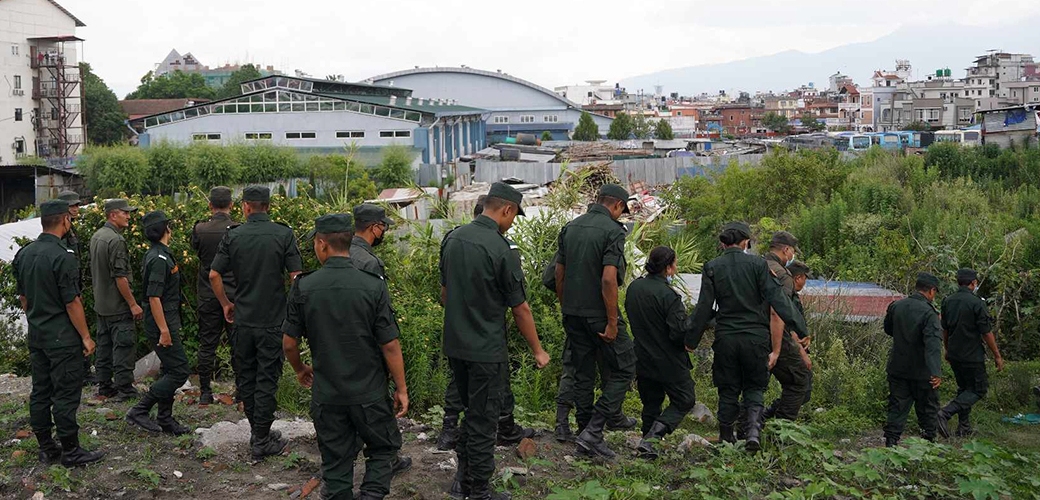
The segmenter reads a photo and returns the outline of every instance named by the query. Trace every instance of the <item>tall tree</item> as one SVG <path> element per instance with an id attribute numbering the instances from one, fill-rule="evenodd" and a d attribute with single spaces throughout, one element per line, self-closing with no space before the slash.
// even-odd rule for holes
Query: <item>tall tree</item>
<path id="1" fill-rule="evenodd" d="M 625 113 L 618 113 L 611 124 L 607 134 L 607 138 L 613 140 L 628 140 L 633 135 L 634 123 L 631 117 Z"/>
<path id="2" fill-rule="evenodd" d="M 83 119 L 87 138 L 91 145 L 110 145 L 125 142 L 129 131 L 124 122 L 127 117 L 120 107 L 116 96 L 100 77 L 94 74 L 91 67 L 88 63 L 82 62 L 79 66 L 81 80 L 83 87 L 83 106 L 84 112 Z"/>
<path id="3" fill-rule="evenodd" d="M 632 122 L 632 127 L 633 135 L 638 139 L 647 139 L 651 137 L 652 125 L 642 112 L 633 117 Z"/>
<path id="4" fill-rule="evenodd" d="M 580 117 L 572 137 L 576 141 L 595 141 L 599 139 L 599 130 L 597 125 L 589 113 L 583 111 Z"/>
<path id="5" fill-rule="evenodd" d="M 932 130 L 932 127 L 929 123 L 921 121 L 915 121 L 908 124 L 905 128 L 905 130 L 912 131 L 919 131 L 924 132 Z"/>
<path id="6" fill-rule="evenodd" d="M 821 122 L 814 116 L 807 113 L 802 115 L 801 120 L 802 125 L 810 131 L 813 132 L 818 132 L 824 130 L 827 126 L 822 122 Z"/>
<path id="7" fill-rule="evenodd" d="M 216 98 L 221 99 L 233 97 L 241 95 L 241 84 L 244 82 L 257 79 L 262 77 L 261 73 L 255 65 L 251 64 L 247 64 L 242 66 L 237 70 L 232 73 L 221 89 L 216 92 Z"/>
<path id="8" fill-rule="evenodd" d="M 215 94 L 214 89 L 208 87 L 203 76 L 197 73 L 186 73 L 180 70 L 157 77 L 150 71 L 141 79 L 141 83 L 135 91 L 127 95 L 125 99 L 159 99 L 192 98 L 212 99 Z"/>
<path id="9" fill-rule="evenodd" d="M 667 120 L 662 119 L 657 121 L 654 134 L 657 139 L 664 140 L 670 140 L 674 139 L 674 133 L 672 128 L 670 124 Z"/>
<path id="10" fill-rule="evenodd" d="M 772 131 L 779 133 L 787 133 L 789 126 L 787 117 L 786 117 L 775 112 L 770 111 L 763 116 L 762 121 L 762 125 Z"/>

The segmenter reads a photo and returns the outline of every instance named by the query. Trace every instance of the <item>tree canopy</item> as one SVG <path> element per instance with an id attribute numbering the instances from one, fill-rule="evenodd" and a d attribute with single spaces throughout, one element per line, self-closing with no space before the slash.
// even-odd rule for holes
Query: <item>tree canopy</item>
<path id="1" fill-rule="evenodd" d="M 192 98 L 211 99 L 215 97 L 216 92 L 206 84 L 205 79 L 200 73 L 186 73 L 178 70 L 172 73 L 165 74 L 157 77 L 150 71 L 141 79 L 141 83 L 137 89 L 125 97 L 129 100 L 138 99 L 161 99 Z"/>
<path id="2" fill-rule="evenodd" d="M 807 113 L 801 117 L 801 122 L 803 126 L 812 132 L 818 132 L 826 129 L 826 125 L 822 122 L 821 122 L 814 116 Z"/>
<path id="3" fill-rule="evenodd" d="M 221 89 L 217 90 L 216 95 L 216 99 L 223 99 L 237 96 L 241 94 L 241 84 L 244 82 L 257 79 L 262 77 L 261 73 L 255 65 L 251 64 L 247 64 L 242 66 L 237 70 L 232 73 Z"/>
<path id="4" fill-rule="evenodd" d="M 578 141 L 595 141 L 599 139 L 599 130 L 597 125 L 589 113 L 583 111 L 581 115 L 577 126 L 573 134 L 573 140 Z"/>
<path id="5" fill-rule="evenodd" d="M 657 139 L 664 140 L 670 140 L 674 139 L 674 133 L 672 128 L 669 122 L 663 119 L 657 121 L 654 134 Z"/>
<path id="6" fill-rule="evenodd" d="M 82 62 L 79 66 L 81 79 L 83 87 L 83 106 L 84 114 L 83 119 L 87 138 L 90 144 L 97 145 L 109 145 L 121 143 L 127 139 L 128 130 L 124 123 L 127 117 L 120 107 L 116 96 L 100 77 L 94 74 L 91 67 L 88 63 Z"/>
<path id="7" fill-rule="evenodd" d="M 607 138 L 613 140 L 628 140 L 633 134 L 635 126 L 632 117 L 625 113 L 619 113 L 614 119 L 610 126 L 607 134 Z"/>
<path id="8" fill-rule="evenodd" d="M 787 117 L 771 111 L 763 115 L 762 123 L 766 128 L 774 132 L 781 133 L 785 133 L 789 130 L 789 125 Z"/>

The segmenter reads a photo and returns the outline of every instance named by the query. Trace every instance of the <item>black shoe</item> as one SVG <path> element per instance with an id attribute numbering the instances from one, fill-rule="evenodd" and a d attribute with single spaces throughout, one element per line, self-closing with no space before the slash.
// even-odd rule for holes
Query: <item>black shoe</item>
<path id="1" fill-rule="evenodd" d="M 276 435 L 273 431 L 262 437 L 257 436 L 252 440 L 251 451 L 252 457 L 256 462 L 267 457 L 280 454 L 288 444 L 287 440 L 281 438 L 280 434 Z"/>
<path id="2" fill-rule="evenodd" d="M 972 437 L 975 433 L 971 425 L 969 417 L 962 412 L 957 419 L 959 419 L 958 426 L 956 432 L 956 437 Z"/>
<path id="3" fill-rule="evenodd" d="M 620 412 L 618 414 L 608 420 L 605 429 L 611 431 L 625 431 L 633 429 L 639 424 L 638 420 L 632 417 L 629 417 Z"/>
<path id="4" fill-rule="evenodd" d="M 637 448 L 640 457 L 649 460 L 655 460 L 660 456 L 655 448 L 653 442 L 662 438 L 670 432 L 667 426 L 659 421 L 655 421 L 648 432 L 642 438 Z"/>
<path id="5" fill-rule="evenodd" d="M 172 415 L 172 411 L 174 400 L 172 397 L 168 399 L 159 401 L 157 405 L 158 408 L 156 422 L 164 433 L 179 436 L 190 433 L 192 430 L 180 424 Z"/>
<path id="6" fill-rule="evenodd" d="M 98 397 L 111 398 L 117 395 L 118 391 L 109 383 L 100 383 L 98 391 L 96 395 Z"/>
<path id="7" fill-rule="evenodd" d="M 62 465 L 66 467 L 80 466 L 98 461 L 105 456 L 104 452 L 98 451 L 91 452 L 80 448 L 79 443 L 78 435 L 70 438 L 64 438 L 61 440 L 63 452 L 60 459 Z"/>
<path id="8" fill-rule="evenodd" d="M 454 499 L 460 500 L 464 500 L 470 496 L 471 489 L 468 484 L 467 484 L 456 479 L 453 482 L 449 491 L 449 496 Z"/>
<path id="9" fill-rule="evenodd" d="M 575 440 L 575 436 L 570 427 L 569 422 L 570 406 L 562 404 L 557 404 L 556 425 L 554 433 L 554 437 L 559 443 L 574 442 Z"/>
<path id="10" fill-rule="evenodd" d="M 131 386 L 122 387 L 117 389 L 117 394 L 109 398 L 109 401 L 114 402 L 123 402 L 139 398 L 140 396 L 139 392 L 131 385 Z"/>
<path id="11" fill-rule="evenodd" d="M 534 430 L 529 428 L 525 428 L 513 422 L 510 422 L 504 426 L 500 425 L 498 430 L 497 439 L 498 446 L 512 446 L 520 443 L 525 438 L 533 438 L 535 434 Z"/>
<path id="12" fill-rule="evenodd" d="M 607 460 L 613 460 L 617 455 L 608 447 L 603 437 L 603 433 L 605 428 L 607 418 L 598 412 L 596 412 L 588 424 L 578 437 L 576 441 L 579 448 L 587 454 L 594 455 Z"/>
<path id="13" fill-rule="evenodd" d="M 458 415 L 451 416 L 446 415 L 443 420 L 442 430 L 438 436 L 437 449 L 441 451 L 449 451 L 455 449 L 459 437 L 458 422 Z"/>
<path id="14" fill-rule="evenodd" d="M 890 448 L 898 446 L 899 440 L 899 438 L 886 436 L 885 439 L 885 446 Z"/>
<path id="15" fill-rule="evenodd" d="M 953 416 L 949 414 L 945 408 L 939 411 L 937 417 L 937 429 L 940 435 L 945 438 L 950 438 L 949 425 L 949 419 Z"/>
<path id="16" fill-rule="evenodd" d="M 734 444 L 738 441 L 734 434 L 734 426 L 731 424 L 725 424 L 719 423 L 719 441 Z"/>
<path id="17" fill-rule="evenodd" d="M 38 458 L 41 463 L 46 466 L 52 465 L 60 463 L 62 455 L 62 448 L 53 438 L 50 431 L 47 431 L 46 435 L 36 434 L 39 450 Z"/>
<path id="18" fill-rule="evenodd" d="M 762 414 L 762 419 L 765 420 L 771 419 L 775 417 L 776 411 L 779 404 L 779 400 L 775 401 L 769 406 L 765 408 Z"/>
<path id="19" fill-rule="evenodd" d="M 471 488 L 471 493 L 466 497 L 470 500 L 511 500 L 511 495 L 507 493 L 494 492 L 491 488 L 489 484 L 486 483 L 482 485 L 475 485 Z"/>
<path id="20" fill-rule="evenodd" d="M 205 390 L 201 392 L 199 399 L 199 405 L 211 405 L 215 403 L 213 395 L 211 391 L 205 391 Z"/>
<path id="21" fill-rule="evenodd" d="M 158 433 L 162 430 L 155 420 L 151 419 L 149 415 L 151 408 L 159 401 L 148 392 L 141 397 L 138 403 L 127 412 L 125 419 L 128 423 L 135 425 L 149 432 Z"/>
<path id="22" fill-rule="evenodd" d="M 409 457 L 397 454 L 391 462 L 392 470 L 391 477 L 395 477 L 409 470 L 412 466 L 412 459 Z"/>
<path id="23" fill-rule="evenodd" d="M 382 500 L 385 496 L 375 494 L 369 492 L 361 491 L 355 500 Z"/>
<path id="24" fill-rule="evenodd" d="M 761 450 L 760 433 L 762 428 L 761 421 L 762 415 L 764 408 L 757 405 L 748 408 L 746 434 L 746 450 L 753 453 Z"/>

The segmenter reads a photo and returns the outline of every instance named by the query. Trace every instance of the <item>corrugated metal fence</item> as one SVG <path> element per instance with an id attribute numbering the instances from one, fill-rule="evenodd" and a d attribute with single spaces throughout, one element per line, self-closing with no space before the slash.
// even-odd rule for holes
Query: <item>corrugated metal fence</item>
<path id="1" fill-rule="evenodd" d="M 644 182 L 649 185 L 673 184 L 681 176 L 702 176 L 710 172 L 722 170 L 734 161 L 742 165 L 755 164 L 761 161 L 763 155 L 736 155 L 713 157 L 688 157 L 620 160 L 611 163 L 611 169 L 623 183 Z M 544 185 L 554 181 L 559 178 L 563 164 L 487 161 L 477 161 L 473 181 L 490 183 L 509 177 L 514 177 L 522 180 L 526 183 Z M 588 163 L 569 163 L 568 168 L 577 168 Z"/>

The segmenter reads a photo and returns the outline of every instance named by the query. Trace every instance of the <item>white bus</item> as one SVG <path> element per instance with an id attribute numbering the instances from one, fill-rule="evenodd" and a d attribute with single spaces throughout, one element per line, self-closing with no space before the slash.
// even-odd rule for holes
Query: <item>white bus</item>
<path id="1" fill-rule="evenodd" d="M 934 142 L 938 143 L 947 142 L 957 143 L 963 146 L 980 146 L 982 143 L 982 138 L 981 131 L 977 130 L 943 130 L 935 132 L 935 137 Z"/>

